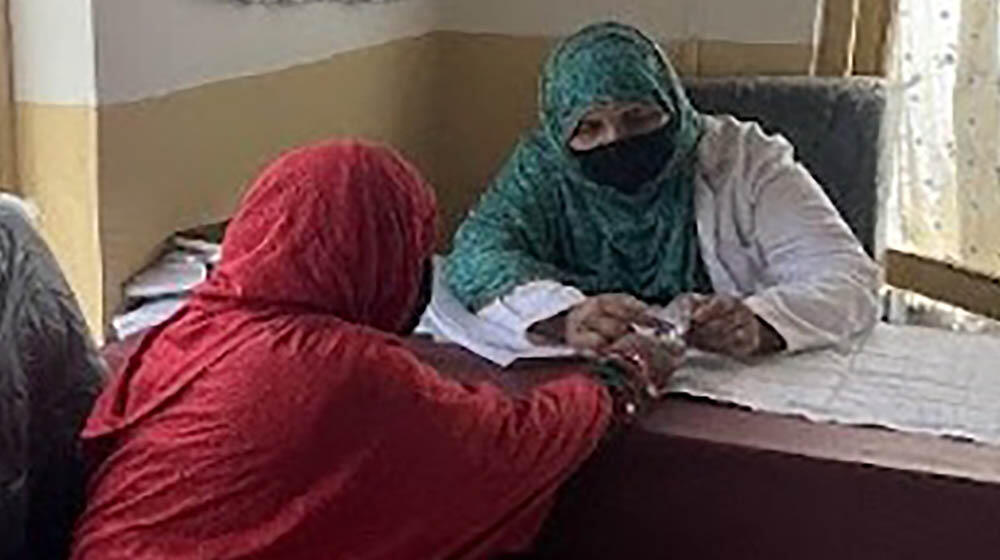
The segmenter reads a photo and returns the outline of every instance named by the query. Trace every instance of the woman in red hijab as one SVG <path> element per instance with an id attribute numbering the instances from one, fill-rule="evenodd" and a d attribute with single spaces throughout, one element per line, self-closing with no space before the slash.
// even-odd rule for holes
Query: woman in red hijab
<path id="1" fill-rule="evenodd" d="M 612 406 L 606 390 L 579 366 L 516 395 L 485 379 L 460 382 L 441 375 L 405 347 L 397 334 L 406 333 L 423 307 L 421 286 L 434 240 L 435 206 L 432 190 L 402 158 L 388 149 L 354 142 L 333 142 L 293 151 L 269 167 L 253 185 L 226 234 L 221 265 L 186 308 L 145 338 L 98 401 L 82 437 L 100 459 L 90 482 L 88 507 L 77 528 L 74 559 L 380 559 L 479 558 L 524 548 L 536 532 L 557 487 L 588 456 L 607 427 Z"/>

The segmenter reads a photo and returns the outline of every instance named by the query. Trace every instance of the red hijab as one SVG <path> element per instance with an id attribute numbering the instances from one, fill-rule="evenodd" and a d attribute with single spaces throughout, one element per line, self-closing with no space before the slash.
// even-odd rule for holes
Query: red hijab
<path id="1" fill-rule="evenodd" d="M 433 192 L 412 166 L 391 150 L 355 142 L 331 142 L 294 151 L 271 165 L 253 185 L 227 232 L 221 265 L 184 310 L 146 337 L 99 400 L 82 436 L 102 457 L 90 484 L 88 507 L 78 526 L 74 559 L 161 558 L 321 559 L 478 558 L 525 547 L 534 533 L 556 488 L 594 448 L 607 423 L 609 408 L 605 391 L 583 373 L 571 372 L 514 392 L 482 375 L 454 380 L 421 361 L 395 336 L 414 315 L 423 267 L 433 247 L 435 215 Z"/>

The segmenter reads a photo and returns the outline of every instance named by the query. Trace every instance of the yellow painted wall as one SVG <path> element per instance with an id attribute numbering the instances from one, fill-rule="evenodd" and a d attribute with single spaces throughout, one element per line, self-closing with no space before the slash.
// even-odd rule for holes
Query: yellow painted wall
<path id="1" fill-rule="evenodd" d="M 99 113 L 100 232 L 105 259 L 105 300 L 110 311 L 118 303 L 121 283 L 152 257 L 157 245 L 174 231 L 223 219 L 231 213 L 246 185 L 263 165 L 285 149 L 334 136 L 361 136 L 397 145 L 421 167 L 432 166 L 435 141 L 434 117 L 430 112 L 435 52 L 433 38 L 424 37 L 352 52 L 320 62 L 260 76 L 229 80 L 136 103 L 102 106 Z"/>
<path id="2" fill-rule="evenodd" d="M 555 39 L 541 37 L 524 37 L 449 32 L 433 34 L 436 47 L 439 52 L 433 111 L 439 120 L 434 166 L 426 170 L 437 186 L 443 217 L 443 238 L 447 239 L 517 140 L 519 134 L 536 122 L 538 72 Z M 667 45 L 668 54 L 681 74 L 707 76 L 765 74 L 806 74 L 809 70 L 813 48 L 808 45 L 743 44 L 718 41 L 692 40 Z"/>
<path id="3" fill-rule="evenodd" d="M 16 108 L 17 151 L 21 193 L 39 206 L 41 232 L 53 250 L 79 300 L 83 311 L 94 333 L 99 334 L 104 311 L 102 282 L 103 270 L 99 235 L 95 225 L 98 221 L 98 197 L 96 163 L 96 112 L 95 108 L 19 103 Z"/>
<path id="4" fill-rule="evenodd" d="M 231 79 L 136 102 L 105 105 L 96 108 L 25 105 L 20 143 L 27 147 L 21 158 L 27 192 L 49 213 L 44 228 L 81 299 L 93 326 L 107 320 L 119 304 L 122 284 L 154 256 L 158 246 L 171 232 L 226 218 L 234 209 L 242 191 L 260 167 L 285 149 L 333 136 L 361 136 L 390 143 L 409 155 L 437 187 L 443 215 L 442 242 L 446 240 L 521 133 L 535 122 L 537 73 L 554 39 L 438 31 L 424 36 L 339 54 L 323 61 L 256 76 Z M 743 44 L 712 41 L 689 41 L 668 46 L 682 74 L 800 74 L 808 72 L 812 46 Z"/>

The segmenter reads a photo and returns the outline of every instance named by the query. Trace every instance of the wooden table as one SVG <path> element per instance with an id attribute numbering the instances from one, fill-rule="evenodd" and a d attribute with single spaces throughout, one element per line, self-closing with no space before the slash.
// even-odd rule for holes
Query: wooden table
<path id="1" fill-rule="evenodd" d="M 934 437 L 893 432 L 876 428 L 816 424 L 802 419 L 757 412 L 676 395 L 665 400 L 647 419 L 604 446 L 566 487 L 538 543 L 537 558 L 598 559 L 832 559 L 1000 559 L 1000 449 Z M 508 377 L 505 373 L 454 346 L 443 346 L 417 340 L 412 343 L 415 351 L 445 374 Z M 534 363 L 521 366 L 515 376 L 525 379 L 564 367 Z M 113 365 L 119 364 L 135 345 L 134 339 L 107 349 L 105 355 Z"/>
<path id="2" fill-rule="evenodd" d="M 875 428 L 828 425 L 680 397 L 670 397 L 644 423 L 598 453 L 566 489 L 541 539 L 539 558 L 583 558 L 869 559 L 1000 559 L 1000 449 L 926 436 L 897 433 Z"/>

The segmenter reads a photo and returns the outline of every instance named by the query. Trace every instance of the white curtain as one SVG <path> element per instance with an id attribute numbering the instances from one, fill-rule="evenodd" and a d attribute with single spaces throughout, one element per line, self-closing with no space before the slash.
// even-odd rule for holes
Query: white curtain
<path id="1" fill-rule="evenodd" d="M 1000 275 L 1000 28 L 1000 0 L 900 0 L 899 22 L 891 69 L 901 88 L 896 137 L 893 141 L 895 169 L 888 216 L 888 246 L 946 261 L 993 275 Z"/>

